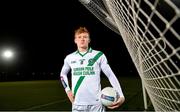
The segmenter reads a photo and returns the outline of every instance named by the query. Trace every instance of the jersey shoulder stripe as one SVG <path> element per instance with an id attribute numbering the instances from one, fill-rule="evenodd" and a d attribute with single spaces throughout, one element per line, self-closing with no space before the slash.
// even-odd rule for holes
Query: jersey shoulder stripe
<path id="1" fill-rule="evenodd" d="M 104 54 L 100 51 L 99 50 L 98 54 L 96 54 L 94 58 L 93 57 L 92 62 L 91 60 L 88 64 L 88 66 L 93 66 L 96 61 L 102 56 L 100 55 L 102 55 Z"/>

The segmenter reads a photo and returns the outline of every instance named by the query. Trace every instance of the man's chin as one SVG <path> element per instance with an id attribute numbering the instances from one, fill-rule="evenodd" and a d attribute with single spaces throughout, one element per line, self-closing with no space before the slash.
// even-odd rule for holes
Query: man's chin
<path id="1" fill-rule="evenodd" d="M 86 46 L 80 46 L 80 48 L 85 49 L 89 48 Z"/>

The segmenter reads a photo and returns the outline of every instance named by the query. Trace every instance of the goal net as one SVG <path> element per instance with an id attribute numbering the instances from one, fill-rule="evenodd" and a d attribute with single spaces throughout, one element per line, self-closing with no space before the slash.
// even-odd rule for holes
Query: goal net
<path id="1" fill-rule="evenodd" d="M 180 25 L 180 0 L 80 0 L 81 3 L 99 19 L 102 23 L 121 36 L 136 67 L 143 84 L 146 90 L 155 110 L 158 111 L 180 111 L 180 28 L 178 28 Z"/>

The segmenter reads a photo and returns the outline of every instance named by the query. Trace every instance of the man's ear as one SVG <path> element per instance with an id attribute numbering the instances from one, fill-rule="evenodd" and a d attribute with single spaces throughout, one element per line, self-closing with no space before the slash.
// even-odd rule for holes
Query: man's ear
<path id="1" fill-rule="evenodd" d="M 74 43 L 78 43 L 76 41 L 76 38 L 74 38 Z"/>
<path id="2" fill-rule="evenodd" d="M 89 37 L 89 42 L 90 44 L 91 40 Z"/>

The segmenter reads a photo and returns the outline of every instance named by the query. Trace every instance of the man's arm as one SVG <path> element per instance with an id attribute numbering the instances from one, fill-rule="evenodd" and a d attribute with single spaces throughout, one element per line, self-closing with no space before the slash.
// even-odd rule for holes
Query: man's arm
<path id="1" fill-rule="evenodd" d="M 121 105 L 122 105 L 125 100 L 125 98 L 122 91 L 120 84 L 117 78 L 110 67 L 104 54 L 103 54 L 101 58 L 101 62 L 100 65 L 103 72 L 107 77 L 109 81 L 113 87 L 114 89 L 115 87 L 115 89 L 119 94 L 120 95 L 119 99 L 110 106 L 108 108 L 112 109 L 117 108 Z"/>
<path id="2" fill-rule="evenodd" d="M 63 86 L 70 101 L 73 102 L 74 101 L 74 97 L 72 92 L 69 86 L 68 79 L 67 75 L 70 70 L 70 67 L 68 63 L 67 64 L 67 59 L 65 59 L 64 62 L 64 64 L 61 71 L 60 75 L 60 79 Z"/>

